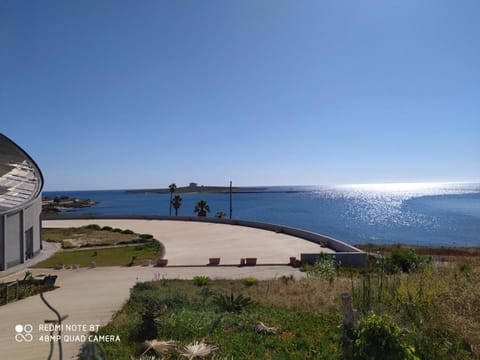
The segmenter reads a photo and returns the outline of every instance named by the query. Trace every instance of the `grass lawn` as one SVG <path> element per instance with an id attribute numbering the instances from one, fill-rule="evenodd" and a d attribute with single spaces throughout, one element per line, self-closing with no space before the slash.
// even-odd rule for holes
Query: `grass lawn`
<path id="1" fill-rule="evenodd" d="M 178 349 L 193 342 L 203 340 L 219 347 L 214 359 L 340 359 L 340 343 L 339 314 L 335 311 L 329 312 L 270 303 L 259 302 L 259 298 L 269 298 L 270 286 L 290 286 L 280 280 L 261 282 L 256 285 L 250 285 L 240 281 L 212 281 L 206 286 L 197 286 L 193 281 L 179 280 L 162 280 L 156 282 L 140 283 L 135 286 L 127 303 L 110 324 L 100 330 L 100 334 L 112 334 L 119 335 L 121 342 L 103 344 L 110 358 L 130 360 L 132 355 L 138 357 L 145 349 L 143 342 L 148 339 L 176 340 Z M 215 302 L 215 296 L 221 294 L 229 295 L 232 291 L 250 296 L 255 303 L 236 312 L 228 312 Z M 277 330 L 275 334 L 261 334 L 254 329 L 259 322 Z M 171 352 L 158 359 L 177 359 L 184 358 L 177 352 Z M 153 349 L 147 355 L 154 355 Z"/>
<path id="2" fill-rule="evenodd" d="M 132 246 L 124 246 L 111 248 L 107 248 L 83 250 L 77 250 L 61 251 L 56 253 L 50 258 L 35 265 L 34 268 L 48 268 L 55 267 L 62 264 L 67 265 L 79 264 L 81 266 L 89 266 L 94 260 L 97 266 L 117 266 L 140 265 L 143 259 L 154 259 L 163 256 L 164 252 L 163 245 L 155 241 L 144 244 Z M 133 258 L 133 263 L 131 263 Z"/>

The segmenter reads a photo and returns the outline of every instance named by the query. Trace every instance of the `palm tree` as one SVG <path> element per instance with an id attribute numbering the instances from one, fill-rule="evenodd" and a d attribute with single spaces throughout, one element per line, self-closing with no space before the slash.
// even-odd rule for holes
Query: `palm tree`
<path id="1" fill-rule="evenodd" d="M 179 195 L 175 195 L 171 201 L 171 205 L 175 210 L 175 216 L 178 216 L 178 209 L 181 207 L 182 199 Z"/>
<path id="2" fill-rule="evenodd" d="M 172 213 L 172 198 L 174 191 L 175 193 L 176 187 L 176 185 L 177 184 L 173 183 L 169 185 L 170 197 L 170 210 L 169 214 L 171 217 Z"/>
<path id="3" fill-rule="evenodd" d="M 210 208 L 208 204 L 204 200 L 200 200 L 195 206 L 194 211 L 200 217 L 206 217 L 208 211 L 209 212 L 210 212 Z"/>

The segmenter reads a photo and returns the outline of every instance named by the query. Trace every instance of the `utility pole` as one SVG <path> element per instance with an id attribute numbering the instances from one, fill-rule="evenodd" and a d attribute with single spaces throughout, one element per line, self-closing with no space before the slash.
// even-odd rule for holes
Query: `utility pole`
<path id="1" fill-rule="evenodd" d="M 230 207 L 229 216 L 231 220 L 232 218 L 232 181 L 230 181 L 230 193 L 229 191 L 230 199 Z"/>

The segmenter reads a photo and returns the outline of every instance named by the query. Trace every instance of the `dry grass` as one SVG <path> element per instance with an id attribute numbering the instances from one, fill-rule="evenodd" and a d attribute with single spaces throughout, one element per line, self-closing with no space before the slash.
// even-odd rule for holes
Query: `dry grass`
<path id="1" fill-rule="evenodd" d="M 332 282 L 325 280 L 307 278 L 299 281 L 287 281 L 281 280 L 264 281 L 260 282 L 256 290 L 256 297 L 258 302 L 264 305 L 284 306 L 289 308 L 302 309 L 312 311 L 316 311 L 320 310 L 325 311 L 335 310 L 339 309 L 339 303 L 340 295 L 344 292 L 350 292 L 351 286 L 350 279 L 343 278 L 339 278 Z"/>
<path id="2" fill-rule="evenodd" d="M 434 261 L 441 262 L 450 262 L 463 264 L 480 265 L 480 247 L 470 247 L 466 248 L 458 247 L 436 247 L 416 246 L 400 244 L 388 245 L 367 244 L 357 245 L 357 247 L 365 251 L 373 253 L 378 252 L 385 255 L 393 250 L 404 250 L 413 249 L 418 255 L 427 256 L 431 256 Z"/>
<path id="3" fill-rule="evenodd" d="M 354 279 L 355 288 L 354 299 L 361 310 L 365 313 L 372 310 L 378 313 L 386 313 L 394 316 L 404 325 L 422 328 L 420 332 L 424 337 L 433 336 L 440 336 L 444 343 L 449 342 L 452 334 L 467 343 L 475 356 L 480 356 L 480 266 L 465 266 L 463 256 L 460 264 L 453 263 L 449 266 L 437 265 L 429 266 L 416 273 L 388 275 L 383 274 L 371 274 Z M 365 296 L 366 292 L 370 296 Z"/>
<path id="4" fill-rule="evenodd" d="M 434 306 L 434 312 L 439 315 L 435 317 L 438 328 L 442 328 L 450 330 L 464 339 L 469 343 L 474 353 L 480 356 L 480 269 L 473 269 L 472 274 L 465 274 L 457 272 L 446 272 L 442 275 L 443 279 L 448 285 L 448 290 L 440 295 Z"/>
<path id="5" fill-rule="evenodd" d="M 138 234 L 124 234 L 117 232 L 95 230 L 83 227 L 79 228 L 42 228 L 42 240 L 53 242 L 69 241 L 74 247 L 79 247 L 91 245 L 91 246 L 114 245 L 120 243 L 128 243 L 139 238 Z"/>

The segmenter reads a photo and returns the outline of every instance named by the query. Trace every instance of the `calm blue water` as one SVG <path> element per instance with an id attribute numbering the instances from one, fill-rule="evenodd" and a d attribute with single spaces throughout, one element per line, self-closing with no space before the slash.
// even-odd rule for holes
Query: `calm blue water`
<path id="1" fill-rule="evenodd" d="M 302 191 L 293 193 L 265 192 L 233 195 L 233 218 L 261 221 L 296 227 L 324 234 L 352 244 L 369 242 L 378 243 L 405 243 L 417 245 L 480 246 L 480 184 L 381 184 L 326 187 L 271 187 L 269 191 L 290 190 Z M 129 194 L 121 190 L 102 191 L 44 192 L 44 196 L 66 195 L 72 197 L 89 198 L 99 202 L 95 207 L 71 211 L 78 214 L 121 215 L 168 215 L 170 194 Z M 187 216 L 194 215 L 193 210 L 195 203 L 202 199 L 210 205 L 212 217 L 217 211 L 229 212 L 229 194 L 181 194 L 183 202 L 178 214 Z"/>

